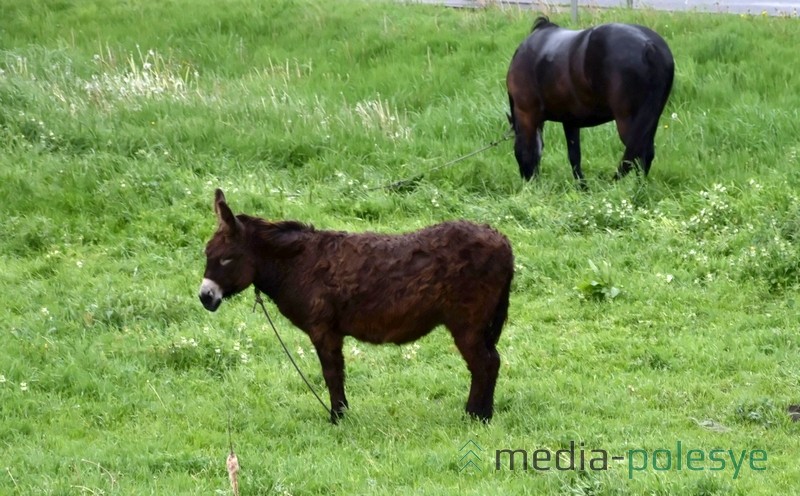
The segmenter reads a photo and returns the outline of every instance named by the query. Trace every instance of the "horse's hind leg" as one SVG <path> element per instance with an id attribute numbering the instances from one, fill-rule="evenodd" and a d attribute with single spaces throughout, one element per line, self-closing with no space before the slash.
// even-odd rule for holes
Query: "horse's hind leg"
<path id="1" fill-rule="evenodd" d="M 655 135 L 655 129 L 646 139 L 645 147 L 642 162 L 642 167 L 644 175 L 647 176 L 649 172 L 655 153 L 654 139 Z"/>
<path id="2" fill-rule="evenodd" d="M 655 154 L 654 141 L 658 126 L 659 119 L 664 107 L 665 100 L 654 101 L 653 99 L 648 99 L 639 106 L 633 114 L 626 117 L 616 118 L 616 124 L 620 138 L 626 147 L 625 151 L 614 179 L 619 180 L 631 171 L 635 167 L 642 171 L 645 177 L 648 175 Z"/>
<path id="3" fill-rule="evenodd" d="M 618 170 L 613 179 L 617 180 L 621 179 L 630 172 L 634 167 L 637 172 L 642 171 L 645 178 L 648 174 L 655 154 L 654 147 L 654 133 L 650 133 L 644 136 L 637 136 L 631 140 L 631 145 L 627 146 L 619 166 Z"/>
<path id="4" fill-rule="evenodd" d="M 500 359 L 499 354 L 493 344 L 487 343 L 483 335 L 483 329 L 473 328 L 467 331 L 453 332 L 455 343 L 465 360 L 472 377 L 469 395 L 465 410 L 468 414 L 485 422 L 491 420 L 493 413 L 493 397 L 500 366 Z"/>
<path id="5" fill-rule="evenodd" d="M 342 418 L 348 405 L 344 389 L 345 374 L 343 352 L 343 337 L 325 329 L 320 332 L 310 334 L 322 367 L 323 375 L 330 395 L 331 415 L 331 422 L 335 424 Z"/>
<path id="6" fill-rule="evenodd" d="M 621 140 L 626 148 L 616 173 L 613 178 L 615 180 L 623 179 L 632 169 L 636 168 L 637 172 L 641 168 L 647 174 L 652 156 L 652 154 L 647 151 L 652 149 L 652 138 L 655 134 L 648 128 L 642 128 L 639 117 L 631 119 L 618 119 L 616 122 L 619 135 Z M 649 154 L 650 161 L 646 160 Z"/>
<path id="7" fill-rule="evenodd" d="M 578 181 L 579 187 L 583 190 L 587 189 L 584 176 L 582 172 L 581 165 L 580 131 L 581 128 L 570 126 L 565 123 L 563 127 L 567 144 L 568 156 L 571 165 L 574 178 Z"/>
<path id="8" fill-rule="evenodd" d="M 626 176 L 629 172 L 635 168 L 639 171 L 640 158 L 639 160 L 640 154 L 636 152 L 630 147 L 627 146 L 622 158 L 617 171 L 613 178 L 615 180 L 619 180 Z"/>

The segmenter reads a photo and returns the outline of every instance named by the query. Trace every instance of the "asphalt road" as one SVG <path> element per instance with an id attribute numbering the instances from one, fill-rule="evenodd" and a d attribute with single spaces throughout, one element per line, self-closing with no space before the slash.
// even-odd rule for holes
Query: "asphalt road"
<path id="1" fill-rule="evenodd" d="M 775 16 L 779 15 L 797 17 L 800 13 L 800 1 L 782 0 L 686 0 L 633 0 L 633 8 L 653 8 L 657 10 L 678 11 L 692 11 L 718 13 L 766 15 Z M 517 6 L 536 9 L 538 5 L 543 10 L 551 10 L 555 7 L 569 7 L 569 0 L 555 0 L 551 1 L 533 0 L 514 0 L 508 1 L 486 0 L 406 0 L 412 2 L 435 4 L 441 4 L 453 7 L 476 7 L 492 3 L 498 3 L 502 5 Z M 627 6 L 625 0 L 579 0 L 579 7 L 622 7 Z"/>

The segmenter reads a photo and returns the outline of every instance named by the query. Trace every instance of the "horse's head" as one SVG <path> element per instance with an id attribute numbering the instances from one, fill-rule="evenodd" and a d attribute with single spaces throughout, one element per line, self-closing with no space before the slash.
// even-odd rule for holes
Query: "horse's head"
<path id="1" fill-rule="evenodd" d="M 219 306 L 222 299 L 236 294 L 242 291 L 252 284 L 255 276 L 255 264 L 247 242 L 245 228 L 241 221 L 236 218 L 227 204 L 223 192 L 219 188 L 215 192 L 214 206 L 219 224 L 218 230 L 207 244 L 205 251 L 207 259 L 204 277 L 199 292 L 199 298 L 205 308 L 210 311 L 215 311 Z"/>

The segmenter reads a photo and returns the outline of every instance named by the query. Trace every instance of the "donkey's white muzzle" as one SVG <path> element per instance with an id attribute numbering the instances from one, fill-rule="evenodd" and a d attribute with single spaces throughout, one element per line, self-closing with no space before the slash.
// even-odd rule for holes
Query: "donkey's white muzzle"
<path id="1" fill-rule="evenodd" d="M 199 290 L 199 298 L 204 307 L 208 310 L 213 312 L 218 308 L 222 300 L 223 292 L 219 285 L 215 282 L 209 279 L 204 278 Z"/>

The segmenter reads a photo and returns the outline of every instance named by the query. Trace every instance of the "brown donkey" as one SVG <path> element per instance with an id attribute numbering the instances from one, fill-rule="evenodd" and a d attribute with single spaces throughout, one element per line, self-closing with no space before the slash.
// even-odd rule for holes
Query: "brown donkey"
<path id="1" fill-rule="evenodd" d="M 207 262 L 199 297 L 206 310 L 215 311 L 223 299 L 241 292 L 252 284 L 274 301 L 281 313 L 310 337 L 320 360 L 331 403 L 331 421 L 336 423 L 348 405 L 344 389 L 344 360 L 342 351 L 344 336 L 375 344 L 389 343 L 402 344 L 417 340 L 441 323 L 448 328 L 472 375 L 471 385 L 466 412 L 487 422 L 492 417 L 494 391 L 500 365 L 496 344 L 506 319 L 514 267 L 512 250 L 507 238 L 490 227 L 463 221 L 446 222 L 404 235 L 362 234 L 316 230 L 311 226 L 292 221 L 272 222 L 242 214 L 234 216 L 221 190 L 216 189 L 214 204 L 219 223 L 218 229 L 206 247 Z"/>

